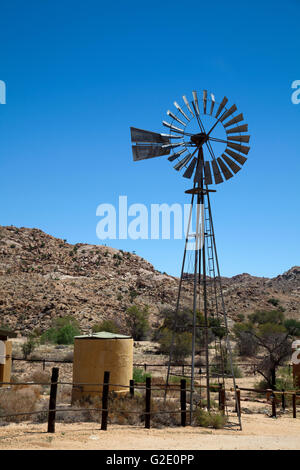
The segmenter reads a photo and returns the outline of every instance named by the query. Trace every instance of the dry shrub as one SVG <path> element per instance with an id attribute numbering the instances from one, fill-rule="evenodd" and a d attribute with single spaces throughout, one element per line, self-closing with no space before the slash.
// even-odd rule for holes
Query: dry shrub
<path id="1" fill-rule="evenodd" d="M 49 383 L 51 380 L 49 372 L 46 372 L 42 370 L 38 369 L 30 373 L 26 376 L 24 381 L 30 382 L 31 381 L 36 383 L 40 383 L 49 384 Z"/>
<path id="2" fill-rule="evenodd" d="M 120 394 L 111 392 L 109 396 L 108 410 L 109 408 L 108 419 L 109 424 L 130 425 L 143 425 L 145 418 L 144 412 L 145 408 L 145 397 L 143 394 L 136 392 L 134 398 L 127 394 Z M 66 406 L 62 404 L 57 406 L 56 420 L 67 423 L 84 422 L 101 422 L 101 409 L 102 405 L 100 397 L 86 397 L 68 407 L 70 411 L 59 411 L 59 408 L 65 408 Z M 180 425 L 180 404 L 179 400 L 167 400 L 165 403 L 163 399 L 157 399 L 153 398 L 151 401 L 151 410 L 153 413 L 151 416 L 151 427 L 176 426 Z M 34 422 L 45 422 L 47 419 L 47 413 L 42 413 L 33 417 Z M 37 409 L 43 411 L 48 410 L 48 403 L 44 402 L 39 404 Z"/>
<path id="3" fill-rule="evenodd" d="M 181 418 L 180 407 L 180 400 L 179 399 L 175 400 L 165 400 L 167 401 L 162 400 L 158 401 L 159 400 L 152 401 L 151 406 L 151 410 L 155 413 L 151 417 L 151 422 L 154 427 L 160 427 L 167 426 L 171 427 L 180 425 Z M 163 411 L 163 414 L 158 412 Z M 178 398 L 178 392 L 177 395 Z"/>
<path id="4" fill-rule="evenodd" d="M 99 412 L 97 411 L 89 410 L 89 408 L 83 408 L 79 411 L 57 411 L 56 416 L 56 421 L 61 422 L 67 423 L 86 422 L 97 422 L 99 423 L 101 419 L 100 410 Z"/>
<path id="5" fill-rule="evenodd" d="M 223 429 L 228 419 L 227 416 L 224 415 L 220 413 L 206 411 L 200 408 L 198 408 L 195 412 L 195 416 L 194 420 L 195 424 L 201 427 L 211 427 L 215 429 Z"/>
<path id="6" fill-rule="evenodd" d="M 143 397 L 138 393 L 133 397 L 123 394 L 111 393 L 109 397 L 109 402 L 108 406 L 109 408 L 108 419 L 110 423 L 115 424 L 120 424 L 137 425 L 141 423 L 143 418 L 142 413 L 145 406 L 145 401 Z M 134 413 L 137 411 L 139 413 Z"/>
<path id="7" fill-rule="evenodd" d="M 72 386 L 70 385 L 58 385 L 57 398 L 57 403 L 69 403 L 71 402 Z"/>
<path id="8" fill-rule="evenodd" d="M 16 413 L 27 412 L 31 412 L 36 410 L 36 405 L 40 397 L 41 386 L 20 386 L 14 386 L 8 390 L 2 390 L 0 393 L 0 420 L 2 415 L 7 415 Z M 14 416 L 6 418 L 2 418 L 4 421 L 15 422 L 30 420 L 32 416 L 24 415 L 19 416 Z"/>
<path id="9" fill-rule="evenodd" d="M 165 380 L 164 377 L 160 376 L 155 376 L 151 377 L 151 382 L 152 386 L 156 385 L 160 385 L 165 384 Z"/>
<path id="10" fill-rule="evenodd" d="M 115 424 L 136 425 L 143 423 L 145 419 L 144 411 L 145 409 L 145 397 L 137 392 L 133 398 L 127 395 L 117 394 L 111 394 L 109 400 L 109 413 L 108 418 L 110 422 Z M 172 413 L 180 410 L 180 405 L 179 400 L 174 401 L 170 400 L 157 399 L 152 399 L 151 402 L 151 423 L 153 427 L 172 426 L 178 426 L 180 423 L 180 413 Z"/>
<path id="11" fill-rule="evenodd" d="M 145 397 L 141 394 L 137 392 L 133 398 L 127 394 L 119 394 L 111 392 L 109 395 L 109 405 L 108 421 L 110 424 L 131 425 L 143 425 L 145 418 L 144 412 L 145 408 Z M 67 423 L 84 422 L 101 422 L 101 409 L 102 405 L 100 397 L 87 397 L 73 404 L 69 411 L 59 411 L 59 407 L 64 407 L 64 405 L 57 406 L 58 410 L 56 414 L 56 420 Z M 165 413 L 167 411 L 180 411 L 180 405 L 179 400 L 173 401 L 167 400 L 165 403 L 163 399 L 152 399 L 151 404 L 151 409 L 153 413 L 151 416 L 151 427 L 176 426 L 180 425 L 180 413 Z M 46 412 L 39 415 L 35 415 L 33 419 L 37 422 L 45 422 L 47 418 Z M 38 409 L 47 411 L 47 403 L 41 404 L 40 402 Z M 162 410 L 164 413 L 157 413 Z"/>
<path id="12" fill-rule="evenodd" d="M 70 351 L 66 353 L 63 358 L 64 361 L 72 361 L 73 363 L 74 356 L 74 352 L 72 351 Z"/>

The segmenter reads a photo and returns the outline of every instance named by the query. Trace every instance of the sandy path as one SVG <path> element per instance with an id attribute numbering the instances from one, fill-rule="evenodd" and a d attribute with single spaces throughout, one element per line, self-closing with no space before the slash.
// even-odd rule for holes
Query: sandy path
<path id="1" fill-rule="evenodd" d="M 243 417 L 243 431 L 225 430 L 212 430 L 194 427 L 154 429 L 149 430 L 133 426 L 129 427 L 113 425 L 109 427 L 107 432 L 100 431 L 97 423 L 56 424 L 56 433 L 52 435 L 45 433 L 46 424 L 11 424 L 0 428 L 0 449 L 99 449 L 110 450 L 137 449 L 164 450 L 208 449 L 300 449 L 300 420 L 283 416 L 277 419 L 273 419 L 260 415 L 249 415 Z"/>

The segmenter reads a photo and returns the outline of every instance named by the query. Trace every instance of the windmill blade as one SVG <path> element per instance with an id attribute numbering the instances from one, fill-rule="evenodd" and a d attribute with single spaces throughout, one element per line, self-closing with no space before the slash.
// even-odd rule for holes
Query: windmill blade
<path id="1" fill-rule="evenodd" d="M 183 95 L 183 99 L 189 111 L 192 115 L 194 118 L 194 114 L 187 99 L 185 95 Z"/>
<path id="2" fill-rule="evenodd" d="M 189 154 L 185 156 L 182 160 L 177 163 L 174 167 L 175 170 L 179 171 L 191 160 L 192 156 L 190 153 Z"/>
<path id="3" fill-rule="evenodd" d="M 183 173 L 183 177 L 187 178 L 191 178 L 192 175 L 196 164 L 196 158 L 194 157 L 192 161 L 189 165 L 184 174 Z"/>
<path id="4" fill-rule="evenodd" d="M 242 135 L 238 136 L 228 136 L 229 141 L 230 140 L 242 142 L 249 143 L 250 139 L 250 135 Z"/>
<path id="5" fill-rule="evenodd" d="M 162 143 L 169 142 L 169 138 L 168 136 L 164 136 L 161 134 L 132 127 L 130 128 L 131 132 L 131 141 L 134 142 L 155 143 Z"/>
<path id="6" fill-rule="evenodd" d="M 241 169 L 231 158 L 224 154 L 222 154 L 222 156 L 225 161 L 230 168 L 234 173 L 237 173 Z"/>
<path id="7" fill-rule="evenodd" d="M 226 133 L 229 134 L 235 133 L 246 132 L 248 131 L 248 124 L 244 124 L 244 125 L 237 126 L 233 128 L 229 129 L 225 129 Z"/>
<path id="8" fill-rule="evenodd" d="M 180 142 L 165 144 L 162 145 L 162 148 L 176 148 L 176 147 L 184 145 L 185 143 L 186 142 L 182 141 Z"/>
<path id="9" fill-rule="evenodd" d="M 214 175 L 215 183 L 218 184 L 222 183 L 223 182 L 223 178 L 222 177 L 217 163 L 216 160 L 212 160 L 212 166 Z"/>
<path id="10" fill-rule="evenodd" d="M 204 114 L 206 114 L 207 98 L 207 90 L 203 90 L 203 104 Z"/>
<path id="11" fill-rule="evenodd" d="M 247 158 L 227 148 L 225 151 L 228 155 L 235 159 L 238 163 L 242 165 L 246 162 Z"/>
<path id="12" fill-rule="evenodd" d="M 218 157 L 217 160 L 221 169 L 223 174 L 224 174 L 226 180 L 227 180 L 233 177 L 233 175 L 224 162 L 221 158 L 222 157 Z"/>
<path id="13" fill-rule="evenodd" d="M 233 124 L 243 121 L 244 118 L 242 113 L 232 119 L 228 122 L 225 124 L 224 125 L 225 128 L 228 127 Z"/>
<path id="14" fill-rule="evenodd" d="M 133 158 L 134 161 L 138 161 L 165 155 L 167 155 L 171 152 L 168 148 L 164 148 L 160 145 L 134 145 L 136 146 L 132 146 Z"/>
<path id="15" fill-rule="evenodd" d="M 187 115 L 182 109 L 176 101 L 174 101 L 174 104 L 177 109 L 187 120 L 188 121 L 190 121 L 189 117 Z"/>
<path id="16" fill-rule="evenodd" d="M 165 137 L 169 139 L 182 139 L 182 135 L 178 135 L 166 134 L 162 134 L 164 133 L 160 134 L 163 137 Z"/>
<path id="17" fill-rule="evenodd" d="M 192 94 L 193 94 L 193 98 L 197 113 L 198 113 L 198 115 L 200 114 L 198 102 L 197 92 L 195 91 L 193 91 Z"/>
<path id="18" fill-rule="evenodd" d="M 250 147 L 245 146 L 231 142 L 227 142 L 228 147 L 232 148 L 239 151 L 240 152 L 244 154 L 248 154 Z"/>
<path id="19" fill-rule="evenodd" d="M 208 161 L 206 161 L 204 165 L 205 184 L 209 185 L 212 184 L 212 175 L 210 166 L 210 162 Z"/>
<path id="20" fill-rule="evenodd" d="M 211 96 L 211 103 L 210 114 L 211 116 L 214 108 L 215 102 L 215 97 L 212 93 Z"/>
<path id="21" fill-rule="evenodd" d="M 169 123 L 165 121 L 163 121 L 162 124 L 166 127 L 172 129 L 174 132 L 184 134 L 184 130 L 176 127 Z"/>
<path id="22" fill-rule="evenodd" d="M 215 116 L 217 118 L 221 112 L 222 110 L 225 106 L 228 101 L 227 97 L 224 97 L 222 101 L 219 106 Z"/>
<path id="23" fill-rule="evenodd" d="M 173 114 L 169 109 L 167 112 L 167 115 L 171 116 L 170 117 L 178 122 L 184 126 L 186 126 L 186 123 L 181 120 L 174 115 L 176 114 Z"/>
<path id="24" fill-rule="evenodd" d="M 179 151 L 178 151 L 170 156 L 169 158 L 168 156 L 168 160 L 172 162 L 173 161 L 187 150 L 185 147 L 184 149 L 182 149 Z"/>
<path id="25" fill-rule="evenodd" d="M 237 108 L 235 104 L 232 106 L 221 116 L 220 121 L 222 122 L 237 110 Z"/>

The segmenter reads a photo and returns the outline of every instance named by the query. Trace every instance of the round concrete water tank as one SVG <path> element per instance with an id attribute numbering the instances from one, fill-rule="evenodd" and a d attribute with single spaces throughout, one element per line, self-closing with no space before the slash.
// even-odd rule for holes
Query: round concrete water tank
<path id="1" fill-rule="evenodd" d="M 133 374 L 133 340 L 131 336 L 128 336 L 106 332 L 100 332 L 92 335 L 76 336 L 74 342 L 73 379 L 73 384 L 95 384 L 103 383 L 104 371 L 110 371 L 110 383 L 115 385 L 110 385 L 110 390 L 117 392 L 129 391 L 117 385 L 124 385 L 128 386 Z M 102 386 L 92 385 L 84 385 L 80 386 L 73 386 L 72 395 L 72 403 L 85 397 L 90 396 L 99 396 L 102 392 Z"/>

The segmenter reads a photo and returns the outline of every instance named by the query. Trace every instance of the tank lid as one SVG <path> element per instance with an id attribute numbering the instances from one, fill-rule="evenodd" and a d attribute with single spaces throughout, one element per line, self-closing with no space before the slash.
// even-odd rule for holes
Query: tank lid
<path id="1" fill-rule="evenodd" d="M 119 334 L 108 332 L 103 331 L 101 332 L 94 333 L 90 335 L 85 335 L 75 336 L 75 339 L 130 339 L 133 337 L 131 336 L 130 336 Z"/>

